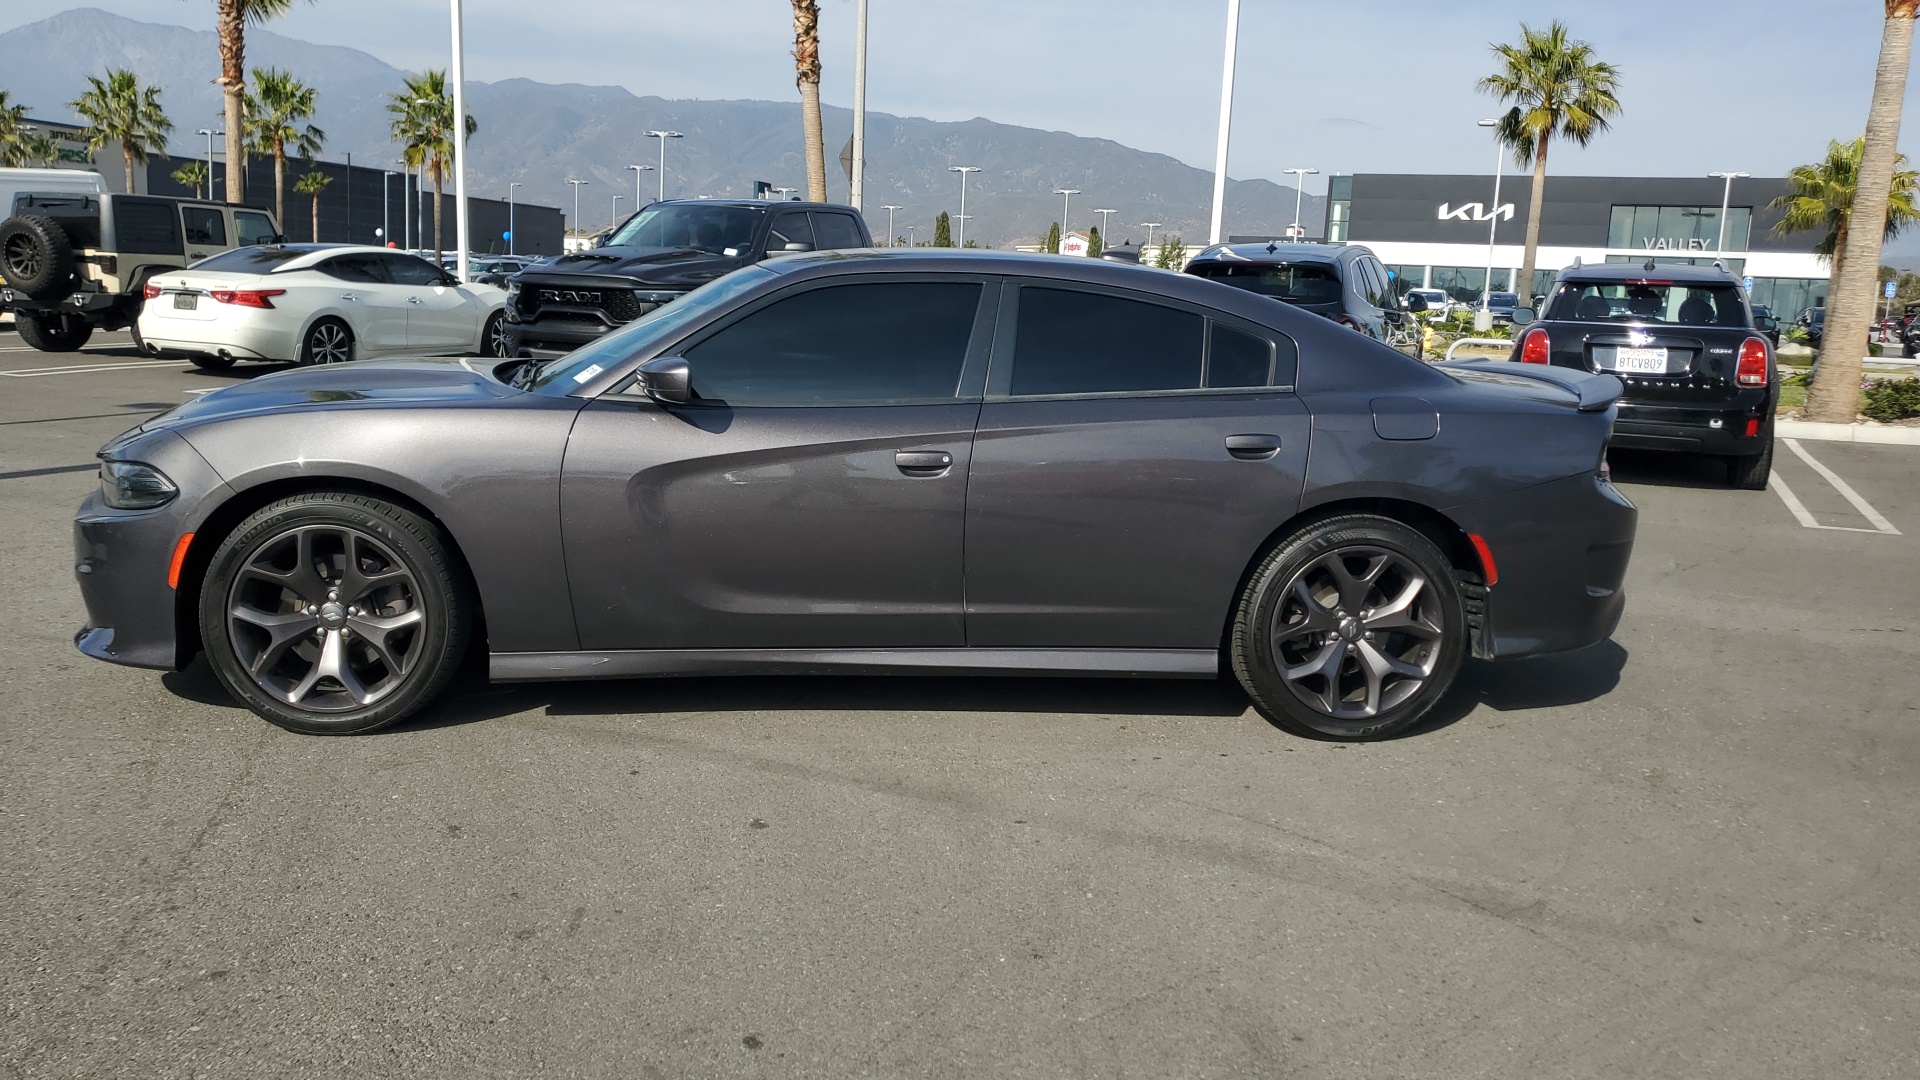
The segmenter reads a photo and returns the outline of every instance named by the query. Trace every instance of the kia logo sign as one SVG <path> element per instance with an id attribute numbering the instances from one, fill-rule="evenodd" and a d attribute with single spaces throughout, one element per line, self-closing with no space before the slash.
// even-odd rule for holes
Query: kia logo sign
<path id="1" fill-rule="evenodd" d="M 1439 204 L 1437 216 L 1439 220 L 1480 221 L 1488 221 L 1497 217 L 1503 220 L 1512 221 L 1515 215 L 1514 205 L 1510 203 L 1500 204 L 1494 212 L 1489 213 L 1481 202 L 1470 202 L 1455 208 L 1446 203 Z"/>

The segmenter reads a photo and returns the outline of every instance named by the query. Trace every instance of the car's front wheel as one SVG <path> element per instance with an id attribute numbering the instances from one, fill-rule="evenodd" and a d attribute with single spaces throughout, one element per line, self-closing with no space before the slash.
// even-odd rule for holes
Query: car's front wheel
<path id="1" fill-rule="evenodd" d="M 1426 535 L 1396 520 L 1369 515 L 1348 515 L 1316 522 L 1280 542 L 1263 559 L 1243 592 L 1233 625 L 1230 658 L 1236 675 L 1261 712 L 1284 730 L 1309 737 L 1344 740 L 1381 739 L 1407 729 L 1433 708 L 1454 682 L 1467 651 L 1465 610 L 1450 563 Z"/>
<path id="2" fill-rule="evenodd" d="M 504 311 L 496 311 L 489 316 L 483 330 L 481 345 L 481 355 L 490 358 L 507 358 L 509 354 L 509 344 L 506 332 L 506 317 Z"/>
<path id="3" fill-rule="evenodd" d="M 290 731 L 315 734 L 360 734 L 392 724 L 428 704 L 457 672 L 466 648 L 474 606 L 447 539 L 431 521 L 382 499 L 338 492 L 302 494 L 279 500 L 252 514 L 221 542 L 213 556 L 199 598 L 199 627 L 212 667 L 228 691 L 260 716 Z"/>

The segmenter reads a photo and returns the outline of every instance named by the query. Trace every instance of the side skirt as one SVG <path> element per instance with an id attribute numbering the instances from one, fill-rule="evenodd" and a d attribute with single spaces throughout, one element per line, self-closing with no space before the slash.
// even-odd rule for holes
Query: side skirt
<path id="1" fill-rule="evenodd" d="M 657 650 L 491 653 L 489 678 L 498 682 L 679 676 L 839 674 L 941 674 L 1032 675 L 1173 678 L 1215 678 L 1220 670 L 1218 651 L 1205 649 L 928 648 L 924 649 L 817 649 Z"/>

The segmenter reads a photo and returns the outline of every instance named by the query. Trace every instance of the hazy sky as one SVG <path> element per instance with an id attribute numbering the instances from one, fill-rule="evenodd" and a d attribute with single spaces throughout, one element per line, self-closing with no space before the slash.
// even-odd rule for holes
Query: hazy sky
<path id="1" fill-rule="evenodd" d="M 1558 16 L 1622 71 L 1624 114 L 1591 148 L 1553 150 L 1551 171 L 1562 174 L 1688 175 L 1732 168 L 1769 176 L 1819 156 L 1827 139 L 1857 133 L 1864 122 L 1884 7 L 1875 0 L 1611 0 L 1607 3 L 1345 0 L 1244 0 L 1231 174 L 1285 180 L 1280 170 L 1295 165 L 1330 171 L 1483 172 L 1491 169 L 1492 146 L 1474 122 L 1496 109 L 1472 84 L 1491 69 L 1489 41 L 1514 39 L 1523 17 L 1539 25 Z M 1226 0 L 871 0 L 870 108 L 942 120 L 989 119 L 1110 139 L 1211 167 Z M 794 99 L 789 0 L 466 0 L 468 76 L 616 85 L 665 97 Z M 316 0 L 270 26 L 290 37 L 359 48 L 402 67 L 443 66 L 448 53 L 448 0 Z M 822 0 L 825 100 L 851 105 L 855 0 Z M 214 0 L 95 0 L 94 5 L 128 17 L 212 29 Z M 77 6 L 62 0 L 0 0 L 0 30 Z"/>

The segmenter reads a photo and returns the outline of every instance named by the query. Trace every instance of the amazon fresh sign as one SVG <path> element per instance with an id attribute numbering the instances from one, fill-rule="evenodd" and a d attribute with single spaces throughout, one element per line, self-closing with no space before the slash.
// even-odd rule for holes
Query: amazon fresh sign
<path id="1" fill-rule="evenodd" d="M 1447 203 L 1440 203 L 1437 214 L 1438 220 L 1481 221 L 1489 221 L 1497 218 L 1510 221 L 1515 217 L 1515 208 L 1513 203 L 1502 203 L 1490 213 L 1482 202 L 1470 202 L 1454 207 Z"/>

